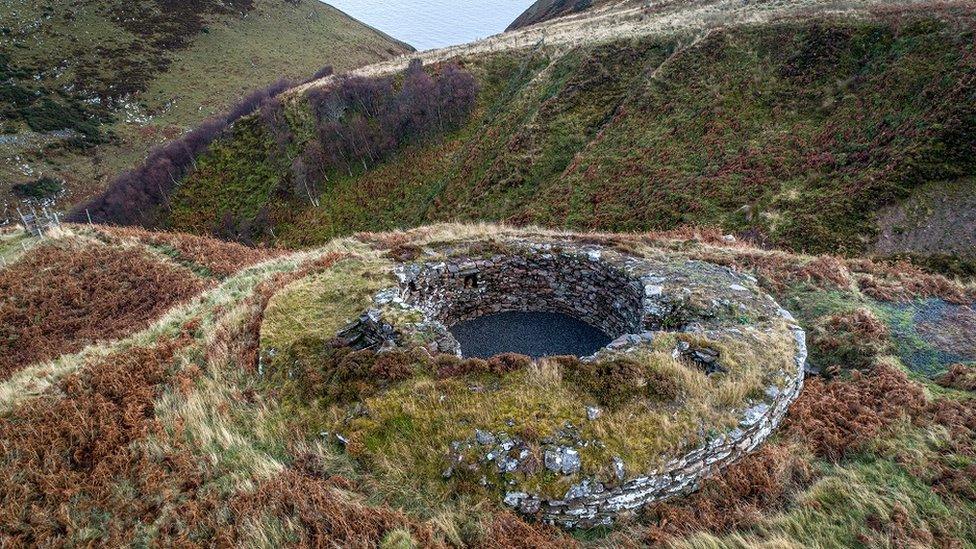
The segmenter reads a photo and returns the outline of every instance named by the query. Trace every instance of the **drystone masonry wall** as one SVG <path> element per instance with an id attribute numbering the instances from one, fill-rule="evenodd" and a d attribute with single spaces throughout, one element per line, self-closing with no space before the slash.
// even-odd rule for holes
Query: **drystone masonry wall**
<path id="1" fill-rule="evenodd" d="M 763 397 L 746 403 L 739 411 L 739 424 L 692 449 L 661 458 L 662 466 L 647 470 L 614 457 L 610 465 L 617 478 L 600 480 L 582 469 L 579 457 L 583 442 L 569 434 L 543 444 L 544 466 L 551 473 L 573 480 L 563 497 L 548 498 L 521 488 L 519 479 L 533 471 L 528 444 L 511 433 L 475 431 L 469 440 L 456 441 L 457 458 L 444 474 L 450 476 L 454 467 L 489 467 L 502 476 L 505 503 L 522 512 L 565 527 L 587 527 L 611 523 L 619 513 L 694 490 L 701 480 L 753 451 L 775 431 L 802 388 L 806 355 L 805 335 L 790 314 L 757 288 L 756 279 L 710 263 L 638 257 L 593 245 L 564 242 L 518 240 L 507 242 L 507 251 L 486 255 L 464 250 L 433 251 L 428 259 L 397 264 L 394 269 L 400 285 L 378 293 L 371 308 L 338 335 L 356 346 L 377 348 L 420 343 L 434 352 L 461 353 L 448 328 L 454 322 L 502 311 L 542 311 L 567 313 L 600 328 L 616 340 L 584 362 L 648 348 L 666 332 L 695 334 L 709 340 L 728 338 L 749 341 L 749 333 L 781 334 L 795 351 L 789 366 L 773 372 Z M 679 343 L 673 354 L 694 360 L 708 374 L 724 372 L 720 358 L 706 348 L 696 349 Z M 462 454 L 477 447 L 482 453 L 475 464 L 463 462 Z"/>
<path id="2" fill-rule="evenodd" d="M 596 480 L 586 479 L 568 489 L 566 498 L 545 500 L 525 492 L 507 492 L 505 499 L 506 503 L 526 514 L 539 514 L 543 520 L 566 527 L 587 527 L 610 524 L 619 513 L 637 508 L 652 502 L 662 501 L 695 490 L 703 479 L 752 452 L 772 434 L 785 417 L 789 406 L 799 396 L 803 382 L 803 370 L 807 355 L 804 330 L 794 326 L 797 349 L 795 357 L 796 370 L 785 388 L 772 386 L 766 390 L 767 401 L 756 403 L 742 411 L 740 425 L 730 432 L 717 436 L 704 445 L 670 461 L 657 471 L 631 478 L 609 490 Z M 625 476 L 624 464 L 617 464 L 621 479 Z"/>
<path id="3" fill-rule="evenodd" d="M 420 308 L 429 317 L 450 326 L 457 322 L 499 312 L 520 311 L 540 311 L 564 313 L 589 323 L 612 337 L 641 331 L 643 286 L 639 278 L 630 275 L 614 265 L 603 261 L 595 254 L 543 251 L 538 253 L 495 255 L 488 258 L 453 258 L 447 261 L 413 266 L 402 270 L 402 275 L 407 281 L 404 299 Z"/>

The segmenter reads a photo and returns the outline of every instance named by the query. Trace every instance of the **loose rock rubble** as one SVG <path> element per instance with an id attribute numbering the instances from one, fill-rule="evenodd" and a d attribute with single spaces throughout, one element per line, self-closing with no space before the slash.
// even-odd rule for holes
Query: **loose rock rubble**
<path id="1" fill-rule="evenodd" d="M 729 371 L 721 365 L 719 361 L 719 351 L 705 347 L 692 347 L 690 343 L 679 340 L 673 354 L 675 358 L 682 358 L 692 362 L 708 375 L 720 373 L 726 373 Z"/>

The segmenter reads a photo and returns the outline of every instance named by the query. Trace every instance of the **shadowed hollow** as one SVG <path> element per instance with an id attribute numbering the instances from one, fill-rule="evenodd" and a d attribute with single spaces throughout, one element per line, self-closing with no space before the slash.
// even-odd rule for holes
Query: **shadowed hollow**
<path id="1" fill-rule="evenodd" d="M 605 333 L 583 321 L 562 313 L 540 312 L 502 312 L 459 322 L 449 329 L 460 344 L 461 351 L 465 357 L 486 358 L 503 353 L 517 353 L 536 358 L 547 356 L 564 355 L 587 356 L 607 345 L 611 340 Z"/>

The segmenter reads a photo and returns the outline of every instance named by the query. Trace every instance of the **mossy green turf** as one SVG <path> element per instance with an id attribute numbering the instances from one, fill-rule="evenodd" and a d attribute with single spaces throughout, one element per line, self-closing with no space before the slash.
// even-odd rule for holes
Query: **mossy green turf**
<path id="1" fill-rule="evenodd" d="M 354 174 L 329 173 L 320 206 L 269 199 L 271 188 L 288 181 L 288 159 L 264 155 L 253 140 L 269 140 L 253 122 L 200 160 L 205 167 L 183 180 L 174 198 L 173 228 L 205 233 L 213 230 L 214 212 L 246 216 L 268 203 L 275 233 L 265 238 L 297 247 L 358 230 L 380 230 L 438 220 L 481 219 L 537 223 L 551 226 L 622 231 L 668 228 L 685 224 L 712 225 L 759 235 L 785 246 L 808 251 L 857 253 L 866 249 L 875 235 L 875 208 L 903 199 L 915 187 L 972 173 L 975 167 L 971 147 L 976 135 L 976 88 L 961 84 L 973 75 L 973 26 L 970 14 L 952 12 L 935 16 L 920 10 L 906 14 L 850 19 L 817 17 L 716 30 L 694 42 L 690 36 L 657 37 L 578 47 L 558 56 L 545 48 L 462 59 L 482 85 L 478 109 L 467 126 L 432 143 L 409 146 L 389 161 Z M 251 197 L 221 199 L 220 185 L 234 185 L 247 174 L 260 174 L 261 189 Z M 306 107 L 299 100 L 289 108 L 300 114 Z"/>
<path id="2" fill-rule="evenodd" d="M 66 207 L 101 190 L 113 175 L 141 161 L 150 147 L 168 140 L 224 109 L 248 92 L 282 78 L 306 78 L 326 64 L 343 71 L 405 53 L 410 48 L 317 1 L 240 0 L 233 2 L 198 2 L 160 8 L 155 0 L 120 1 L 116 0 L 49 1 L 19 0 L 0 6 L 0 25 L 6 29 L 0 47 L 0 103 L 6 121 L 0 131 L 21 136 L 19 142 L 0 145 L 0 179 L 12 185 L 29 179 L 22 166 L 29 166 L 33 172 L 66 180 L 68 195 L 62 198 Z M 127 99 L 131 105 L 123 109 L 88 101 L 92 97 Z M 75 136 L 50 137 L 32 132 L 69 129 L 82 133 L 80 142 Z M 202 14 L 200 26 L 187 21 L 186 13 Z M 15 95 L 30 101 L 11 102 Z M 11 188 L 0 188 L 5 198 Z"/>
<path id="3" fill-rule="evenodd" d="M 368 253 L 341 259 L 334 265 L 323 271 L 293 282 L 275 294 L 266 307 L 261 332 L 261 347 L 266 354 L 269 350 L 277 357 L 271 361 L 274 366 L 288 367 L 288 361 L 296 358 L 293 354 L 298 347 L 305 349 L 325 346 L 341 328 L 357 319 L 370 305 L 373 297 L 378 291 L 394 284 L 390 262 L 377 257 L 370 257 Z"/>

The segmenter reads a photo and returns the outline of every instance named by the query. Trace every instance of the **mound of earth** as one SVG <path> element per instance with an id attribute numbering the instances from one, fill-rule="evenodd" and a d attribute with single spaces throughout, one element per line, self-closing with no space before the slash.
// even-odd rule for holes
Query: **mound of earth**
<path id="1" fill-rule="evenodd" d="M 716 265 L 657 254 L 625 253 L 572 238 L 499 237 L 486 240 L 456 240 L 426 247 L 411 261 L 345 259 L 321 273 L 296 280 L 271 297 L 262 329 L 262 371 L 281 380 L 307 380 L 315 368 L 320 391 L 333 398 L 325 417 L 342 418 L 325 428 L 353 454 L 368 461 L 391 460 L 425 483 L 442 479 L 457 492 L 478 485 L 524 513 L 566 526 L 609 525 L 619 513 L 695 489 L 700 479 L 750 453 L 773 432 L 800 391 L 807 352 L 804 333 L 789 314 L 756 287 L 756 281 Z M 561 313 L 596 326 L 615 340 L 588 357 L 561 356 L 535 360 L 509 352 L 485 359 L 466 358 L 450 327 L 467 320 L 508 312 Z M 334 308 L 307 307 L 308 301 L 361 299 L 364 273 L 377 293 L 358 320 L 335 331 Z M 314 338 L 333 342 L 322 346 L 308 344 Z"/>

